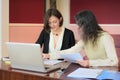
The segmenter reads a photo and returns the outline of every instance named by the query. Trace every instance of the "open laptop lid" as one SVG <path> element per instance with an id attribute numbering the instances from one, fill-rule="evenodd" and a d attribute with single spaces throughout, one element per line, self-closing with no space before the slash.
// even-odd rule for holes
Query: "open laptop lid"
<path id="1" fill-rule="evenodd" d="M 47 72 L 55 69 L 56 68 L 51 69 L 46 69 L 44 65 L 44 62 L 42 56 L 42 52 L 40 48 L 40 45 L 39 44 L 25 43 L 10 42 L 7 42 L 5 43 L 7 48 L 8 54 L 10 58 L 11 62 L 11 67 L 13 68 L 27 70 L 35 71 L 40 72 Z M 57 68 L 59 67 L 55 67 Z"/>

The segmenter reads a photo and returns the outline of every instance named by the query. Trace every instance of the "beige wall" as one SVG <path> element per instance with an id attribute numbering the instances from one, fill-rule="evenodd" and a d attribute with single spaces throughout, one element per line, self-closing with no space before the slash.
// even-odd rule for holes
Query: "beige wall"
<path id="1" fill-rule="evenodd" d="M 70 21 L 70 13 L 69 15 L 70 11 L 70 0 L 57 0 L 57 9 L 59 9 L 63 16 L 64 20 L 63 26 L 65 27 L 69 27 Z"/>
<path id="2" fill-rule="evenodd" d="M 2 56 L 2 17 L 1 19 L 2 15 L 2 1 L 0 0 L 0 60 Z"/>
<path id="3" fill-rule="evenodd" d="M 2 6 L 1 13 L 2 15 L 1 16 L 2 20 L 1 18 L 2 22 L 1 20 L 2 24 L 0 26 L 0 31 L 1 29 L 0 34 L 1 32 L 0 36 L 1 34 L 0 44 L 1 42 L 0 47 L 1 45 L 0 49 L 1 47 L 0 54 L 2 56 L 6 56 L 7 51 L 6 53 L 6 51 L 5 42 L 9 40 L 9 0 L 0 0 L 2 5 L 0 6 Z"/>

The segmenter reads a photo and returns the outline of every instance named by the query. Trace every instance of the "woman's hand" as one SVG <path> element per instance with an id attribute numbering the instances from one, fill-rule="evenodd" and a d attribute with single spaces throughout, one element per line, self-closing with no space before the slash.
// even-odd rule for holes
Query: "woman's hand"
<path id="1" fill-rule="evenodd" d="M 89 60 L 77 60 L 76 63 L 77 63 L 84 67 L 89 67 Z"/>
<path id="2" fill-rule="evenodd" d="M 50 57 L 50 55 L 49 54 L 45 54 L 43 53 L 42 55 L 43 59 L 49 59 Z"/>

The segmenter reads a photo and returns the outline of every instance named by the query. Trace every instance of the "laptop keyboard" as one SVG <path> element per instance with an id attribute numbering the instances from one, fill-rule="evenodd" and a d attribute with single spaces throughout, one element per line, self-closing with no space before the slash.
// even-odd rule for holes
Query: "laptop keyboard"
<path id="1" fill-rule="evenodd" d="M 54 65 L 62 62 L 64 61 L 56 60 L 44 60 L 44 64 L 47 65 Z"/>

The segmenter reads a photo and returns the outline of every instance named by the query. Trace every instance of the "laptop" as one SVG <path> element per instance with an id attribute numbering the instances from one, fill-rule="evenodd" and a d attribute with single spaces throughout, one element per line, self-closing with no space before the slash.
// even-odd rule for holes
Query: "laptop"
<path id="1" fill-rule="evenodd" d="M 11 68 L 18 69 L 33 71 L 40 72 L 46 72 L 44 73 L 56 70 L 59 70 L 60 68 L 61 67 L 56 65 L 52 66 L 48 66 L 47 64 L 47 67 L 44 63 L 44 59 L 42 57 L 42 51 L 39 44 L 30 43 L 26 43 L 10 42 L 6 42 L 5 44 L 7 49 L 8 55 L 11 61 Z"/>

